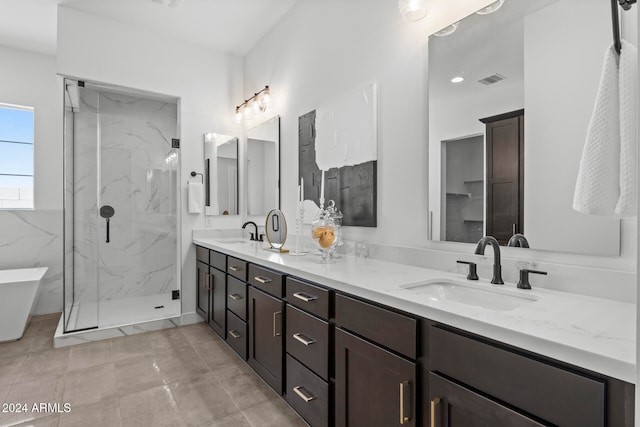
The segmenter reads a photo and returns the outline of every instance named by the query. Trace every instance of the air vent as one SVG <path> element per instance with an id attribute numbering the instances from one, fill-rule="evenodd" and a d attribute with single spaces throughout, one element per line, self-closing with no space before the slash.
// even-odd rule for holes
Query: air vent
<path id="1" fill-rule="evenodd" d="M 490 85 L 506 79 L 506 77 L 496 73 L 497 74 L 491 75 L 480 80 L 479 79 L 479 83 L 486 85 Z"/>

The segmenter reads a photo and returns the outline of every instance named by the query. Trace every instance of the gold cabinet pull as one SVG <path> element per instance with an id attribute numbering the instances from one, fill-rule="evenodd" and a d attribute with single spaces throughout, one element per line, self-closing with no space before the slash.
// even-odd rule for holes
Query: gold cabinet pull
<path id="1" fill-rule="evenodd" d="M 293 391 L 303 400 L 307 403 L 315 399 L 317 397 L 313 396 L 307 396 L 302 390 L 302 386 L 295 386 L 294 388 L 293 386 Z"/>
<path id="2" fill-rule="evenodd" d="M 301 300 L 305 302 L 309 302 L 317 299 L 317 297 L 301 292 L 297 292 L 293 294 L 294 297 Z"/>
<path id="3" fill-rule="evenodd" d="M 409 381 L 404 381 L 399 384 L 400 402 L 400 424 L 402 425 L 410 420 L 409 414 L 405 413 L 405 400 L 407 397 L 405 391 L 409 385 Z"/>
<path id="4" fill-rule="evenodd" d="M 234 339 L 237 339 L 241 337 L 241 336 L 238 332 L 234 330 L 230 330 L 229 333 Z"/>
<path id="5" fill-rule="evenodd" d="M 236 294 L 229 294 L 228 296 L 232 299 L 238 301 L 236 300 L 240 300 L 243 298 L 240 295 Z"/>
<path id="6" fill-rule="evenodd" d="M 254 279 L 258 282 L 263 284 L 267 284 L 271 282 L 272 280 L 266 277 L 260 276 L 254 276 Z"/>
<path id="7" fill-rule="evenodd" d="M 430 427 L 436 427 L 436 408 L 437 406 L 440 402 L 440 398 L 436 397 L 436 398 L 432 399 L 430 403 Z"/>
<path id="8" fill-rule="evenodd" d="M 305 336 L 304 334 L 300 333 L 296 333 L 292 335 L 294 339 L 295 339 L 300 342 L 306 346 L 316 343 L 316 341 Z"/>
<path id="9" fill-rule="evenodd" d="M 211 288 L 211 274 L 209 273 L 205 273 L 204 275 L 205 285 L 205 289 L 210 290 Z"/>
<path id="10" fill-rule="evenodd" d="M 232 271 L 237 272 L 241 270 L 241 269 L 235 266 L 229 266 L 229 269 Z"/>
<path id="11" fill-rule="evenodd" d="M 276 318 L 277 316 L 282 314 L 282 312 L 281 311 L 277 311 L 273 313 L 273 337 L 276 337 L 281 335 L 281 332 L 277 332 L 277 322 Z"/>

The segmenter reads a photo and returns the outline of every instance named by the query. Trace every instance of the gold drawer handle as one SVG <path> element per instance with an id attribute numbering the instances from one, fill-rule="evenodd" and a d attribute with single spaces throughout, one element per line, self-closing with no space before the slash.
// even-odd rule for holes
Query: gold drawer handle
<path id="1" fill-rule="evenodd" d="M 300 342 L 306 346 L 316 343 L 316 341 L 307 337 L 305 337 L 305 335 L 301 333 L 296 333 L 292 335 L 294 339 L 295 339 Z"/>
<path id="2" fill-rule="evenodd" d="M 440 402 L 440 398 L 437 397 L 430 401 L 430 427 L 436 427 L 436 408 L 437 406 Z"/>
<path id="3" fill-rule="evenodd" d="M 301 292 L 297 292 L 293 294 L 294 297 L 301 300 L 305 302 L 309 302 L 317 299 L 317 297 Z"/>
<path id="4" fill-rule="evenodd" d="M 260 276 L 255 276 L 254 279 L 258 282 L 263 284 L 267 284 L 271 282 L 272 280 L 266 277 Z"/>
<path id="5" fill-rule="evenodd" d="M 237 339 L 241 337 L 241 336 L 238 332 L 234 330 L 230 330 L 229 333 L 234 339 Z"/>
<path id="6" fill-rule="evenodd" d="M 234 266 L 229 266 L 229 269 L 232 271 L 237 272 L 242 270 L 238 267 Z"/>
<path id="7" fill-rule="evenodd" d="M 404 381 L 399 384 L 400 402 L 400 424 L 403 425 L 410 420 L 410 416 L 405 413 L 405 398 L 407 398 L 405 391 L 409 386 L 409 381 Z"/>
<path id="8" fill-rule="evenodd" d="M 315 396 L 307 396 L 302 390 L 302 386 L 295 386 L 297 387 L 293 387 L 293 391 L 303 400 L 307 403 L 308 403 L 316 398 Z"/>
<path id="9" fill-rule="evenodd" d="M 236 294 L 229 294 L 228 296 L 232 299 L 238 301 L 236 300 L 240 300 L 243 298 L 240 295 Z"/>

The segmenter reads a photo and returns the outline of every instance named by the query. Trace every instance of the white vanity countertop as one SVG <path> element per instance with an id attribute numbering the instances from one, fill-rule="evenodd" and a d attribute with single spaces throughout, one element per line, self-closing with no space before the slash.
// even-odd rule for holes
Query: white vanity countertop
<path id="1" fill-rule="evenodd" d="M 195 238 L 193 243 L 221 252 L 389 306 L 574 365 L 635 384 L 636 380 L 635 357 L 636 338 L 635 331 L 636 308 L 634 304 L 543 289 L 535 289 L 536 275 L 531 276 L 532 290 L 518 290 L 515 284 L 489 285 L 488 280 L 466 281 L 462 275 L 401 264 L 342 255 L 334 264 L 324 265 L 318 263 L 319 255 L 296 256 L 265 251 L 262 243 L 238 243 L 238 239 Z M 510 310 L 495 310 L 448 300 L 443 301 L 403 288 L 435 279 L 447 279 L 460 282 L 462 286 L 497 287 L 504 293 L 538 299 Z"/>

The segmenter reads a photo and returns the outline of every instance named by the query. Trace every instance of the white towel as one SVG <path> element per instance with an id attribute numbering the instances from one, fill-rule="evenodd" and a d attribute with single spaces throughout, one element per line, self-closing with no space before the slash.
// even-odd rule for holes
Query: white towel
<path id="1" fill-rule="evenodd" d="M 188 183 L 188 207 L 189 213 L 195 213 L 197 214 L 202 212 L 203 204 L 203 184 L 198 182 L 190 181 Z"/>
<path id="2" fill-rule="evenodd" d="M 615 208 L 616 217 L 626 217 L 635 216 L 637 212 L 638 179 L 637 174 L 637 90 L 638 70 L 637 51 L 636 47 L 622 39 L 622 45 L 619 69 L 620 123 L 620 195 Z"/>
<path id="3" fill-rule="evenodd" d="M 577 211 L 588 214 L 616 217 L 633 216 L 636 212 L 637 165 L 636 154 L 636 106 L 637 52 L 635 47 L 623 40 L 620 58 L 612 46 L 607 49 L 595 104 L 588 130 L 579 171 L 572 207 Z"/>

